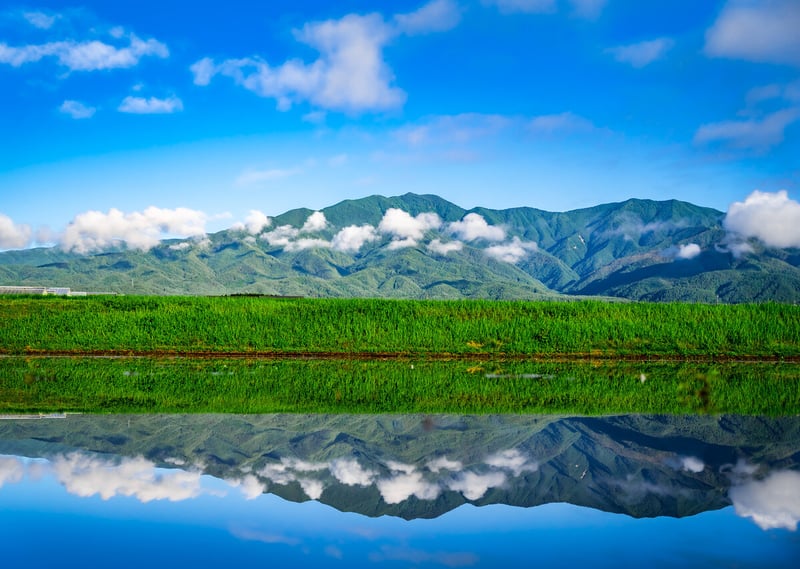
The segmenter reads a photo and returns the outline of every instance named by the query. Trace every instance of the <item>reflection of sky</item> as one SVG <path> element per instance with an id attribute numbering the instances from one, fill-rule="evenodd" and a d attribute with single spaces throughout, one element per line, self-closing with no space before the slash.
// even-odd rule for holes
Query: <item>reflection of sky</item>
<path id="1" fill-rule="evenodd" d="M 353 513 L 343 513 L 317 502 L 293 503 L 268 494 L 252 499 L 227 482 L 207 476 L 194 477 L 179 469 L 127 470 L 135 481 L 115 482 L 126 489 L 172 488 L 178 480 L 190 484 L 191 493 L 179 486 L 180 502 L 163 498 L 145 502 L 134 492 L 105 500 L 97 493 L 86 498 L 67 492 L 70 486 L 58 480 L 58 471 L 45 469 L 45 461 L 4 457 L 6 472 L 16 472 L 15 463 L 24 465 L 24 475 L 9 477 L 0 489 L 0 527 L 3 567 L 40 566 L 84 567 L 99 566 L 129 567 L 154 566 L 226 566 L 253 562 L 273 567 L 288 565 L 362 567 L 375 565 L 449 567 L 472 566 L 567 566 L 616 567 L 646 563 L 650 566 L 688 566 L 793 567 L 800 550 L 800 535 L 783 529 L 764 531 L 749 519 L 738 517 L 733 507 L 682 519 L 662 518 L 640 520 L 565 504 L 552 504 L 529 509 L 495 505 L 478 508 L 467 504 L 436 519 L 408 521 L 391 517 L 369 518 Z M 101 465 L 102 474 L 119 477 L 123 473 Z"/>

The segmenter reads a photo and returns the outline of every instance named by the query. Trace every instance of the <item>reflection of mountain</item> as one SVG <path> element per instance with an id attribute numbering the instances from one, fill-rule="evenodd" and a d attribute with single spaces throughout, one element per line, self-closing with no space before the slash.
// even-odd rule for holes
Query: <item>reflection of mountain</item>
<path id="1" fill-rule="evenodd" d="M 729 488 L 744 476 L 754 481 L 774 470 L 800 470 L 800 419 L 727 416 L 626 416 L 603 418 L 561 418 L 545 416 L 401 416 L 291 415 L 245 416 L 217 415 L 162 416 L 73 416 L 57 421 L 0 421 L 0 454 L 50 458 L 59 456 L 57 465 L 69 476 L 84 465 L 142 457 L 159 466 L 196 465 L 205 473 L 234 482 L 251 497 L 266 491 L 296 502 L 314 498 L 338 509 L 371 516 L 390 515 L 411 519 L 436 517 L 468 501 L 478 505 L 501 503 L 525 507 L 560 501 L 638 517 L 691 515 L 729 505 Z M 78 460 L 72 451 L 94 452 L 94 459 Z"/>

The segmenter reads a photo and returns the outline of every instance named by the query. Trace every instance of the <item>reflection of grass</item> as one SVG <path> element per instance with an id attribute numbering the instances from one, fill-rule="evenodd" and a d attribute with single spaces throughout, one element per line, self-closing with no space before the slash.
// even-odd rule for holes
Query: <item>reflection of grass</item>
<path id="1" fill-rule="evenodd" d="M 570 413 L 587 414 L 637 413 L 688 413 L 697 412 L 784 415 L 800 414 L 800 384 L 797 365 L 621 363 L 581 364 L 572 363 L 476 362 L 297 360 L 252 360 L 25 358 L 0 358 L 0 412 L 65 411 L 102 412 L 223 412 L 246 413 L 294 412 L 344 412 Z"/>
<path id="2" fill-rule="evenodd" d="M 21 354 L 39 351 L 93 351 L 254 353 L 258 352 L 371 353 L 536 356 L 559 354 L 591 354 L 598 356 L 734 357 L 739 356 L 800 357 L 800 306 L 771 304 L 747 305 L 723 305 L 578 302 L 413 301 L 362 299 L 299 299 L 176 297 L 100 297 L 66 298 L 44 297 L 40 298 L 0 298 L 0 352 Z"/>

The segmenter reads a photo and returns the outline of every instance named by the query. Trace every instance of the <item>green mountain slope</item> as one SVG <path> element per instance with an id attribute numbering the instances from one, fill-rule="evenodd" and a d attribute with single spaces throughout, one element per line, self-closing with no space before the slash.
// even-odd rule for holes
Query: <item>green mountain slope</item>
<path id="1" fill-rule="evenodd" d="M 655 301 L 745 302 L 773 300 L 783 302 L 800 302 L 800 250 L 770 249 L 754 242 L 750 253 L 738 256 L 728 252 L 722 212 L 677 201 L 632 200 L 566 212 L 549 212 L 527 207 L 497 210 L 483 208 L 465 209 L 436 196 L 409 194 L 393 197 L 374 196 L 345 201 L 323 209 L 326 226 L 304 226 L 313 210 L 295 209 L 280 215 L 258 236 L 232 229 L 209 235 L 203 240 L 167 240 L 147 252 L 125 249 L 124 244 L 112 250 L 81 255 L 52 248 L 0 252 L 0 285 L 64 286 L 86 291 L 150 294 L 270 294 L 275 295 L 419 298 L 486 298 L 531 299 L 584 295 Z M 344 247 L 336 239 L 341 230 L 352 225 L 370 233 L 358 246 Z M 476 213 L 494 233 L 459 229 L 451 223 L 476 219 Z M 407 212 L 392 227 L 380 223 L 391 208 Z"/>

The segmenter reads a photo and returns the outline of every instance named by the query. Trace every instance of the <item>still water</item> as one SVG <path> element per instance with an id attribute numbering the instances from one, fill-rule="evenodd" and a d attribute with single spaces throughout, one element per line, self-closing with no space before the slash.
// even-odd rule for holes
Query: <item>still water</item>
<path id="1" fill-rule="evenodd" d="M 800 418 L 767 418 L 732 416 L 627 416 L 605 417 L 407 415 L 173 415 L 77 416 L 62 418 L 0 420 L 0 538 L 2 567 L 88 567 L 235 566 L 410 567 L 616 567 L 640 564 L 650 567 L 797 567 L 800 562 Z"/>

